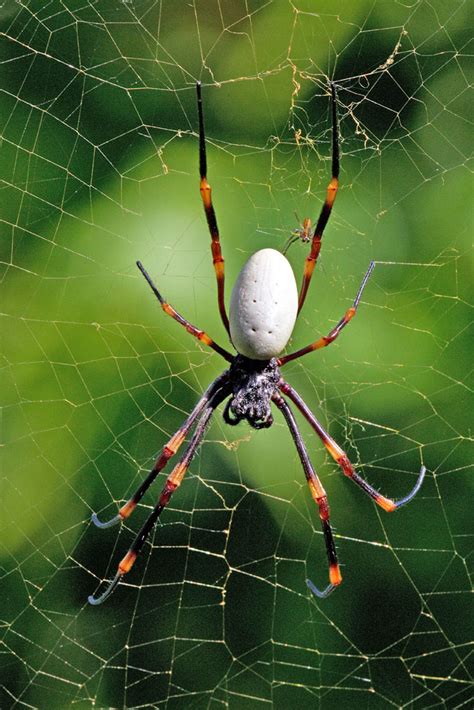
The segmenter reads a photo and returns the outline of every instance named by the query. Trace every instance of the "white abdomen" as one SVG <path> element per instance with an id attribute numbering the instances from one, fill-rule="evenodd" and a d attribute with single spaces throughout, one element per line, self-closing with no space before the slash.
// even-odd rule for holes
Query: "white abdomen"
<path id="1" fill-rule="evenodd" d="M 276 356 L 284 349 L 293 331 L 298 309 L 298 292 L 292 268 L 286 258 L 278 251 L 267 248 L 259 251 L 252 255 L 242 269 L 232 291 L 229 316 L 231 339 L 237 352 L 251 359 L 266 360 Z"/>

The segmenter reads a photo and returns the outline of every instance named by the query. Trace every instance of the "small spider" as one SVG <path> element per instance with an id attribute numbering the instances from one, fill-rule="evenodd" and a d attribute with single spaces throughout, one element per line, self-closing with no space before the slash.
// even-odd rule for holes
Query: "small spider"
<path id="1" fill-rule="evenodd" d="M 303 243 L 308 243 L 312 238 L 312 222 L 311 218 L 307 217 L 301 222 L 301 221 L 295 211 L 295 216 L 297 221 L 301 226 L 293 229 L 285 245 L 282 253 L 285 255 L 291 245 L 297 241 L 301 241 Z"/>
<path id="2" fill-rule="evenodd" d="M 386 511 L 390 512 L 409 502 L 420 488 L 426 471 L 423 465 L 413 490 L 403 498 L 395 501 L 380 494 L 355 471 L 345 453 L 323 428 L 300 396 L 282 377 L 280 368 L 287 363 L 308 353 L 330 345 L 355 315 L 363 292 L 374 266 L 372 261 L 363 279 L 353 304 L 330 332 L 297 351 L 278 358 L 288 342 L 304 302 L 320 249 L 324 229 L 328 221 L 338 188 L 339 164 L 339 135 L 335 85 L 330 83 L 332 114 L 332 175 L 322 209 L 311 239 L 310 252 L 306 259 L 299 296 L 291 265 L 281 253 L 273 249 L 262 249 L 251 256 L 242 269 L 233 288 L 228 318 L 224 301 L 224 266 L 216 217 L 211 198 L 211 189 L 207 179 L 207 164 L 201 86 L 199 81 L 196 86 L 199 122 L 200 191 L 211 237 L 211 247 L 217 283 L 218 306 L 222 320 L 237 354 L 232 354 L 220 346 L 204 332 L 191 324 L 166 302 L 139 260 L 137 265 L 165 312 L 185 327 L 189 333 L 221 355 L 231 366 L 213 381 L 183 424 L 164 446 L 151 471 L 134 494 L 109 521 L 101 522 L 94 513 L 91 520 L 100 528 L 109 527 L 128 518 L 160 472 L 176 453 L 195 424 L 194 432 L 182 457 L 169 475 L 154 508 L 119 565 L 115 577 L 99 597 L 89 596 L 88 601 L 96 606 L 108 598 L 126 573 L 130 571 L 142 547 L 162 512 L 181 483 L 201 441 L 215 409 L 227 399 L 222 416 L 229 425 L 236 425 L 244 419 L 255 429 L 269 428 L 273 422 L 271 402 L 280 410 L 290 430 L 313 498 L 318 507 L 329 563 L 329 584 L 321 591 L 310 580 L 306 580 L 308 587 L 319 598 L 327 597 L 342 580 L 329 518 L 329 508 L 326 493 L 311 463 L 293 413 L 286 398 L 290 399 L 319 437 L 329 453 L 345 474 Z"/>

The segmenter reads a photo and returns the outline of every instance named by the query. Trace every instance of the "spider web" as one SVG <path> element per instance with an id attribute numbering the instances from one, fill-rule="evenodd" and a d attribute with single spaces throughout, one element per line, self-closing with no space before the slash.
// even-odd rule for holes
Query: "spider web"
<path id="1" fill-rule="evenodd" d="M 472 706 L 471 661 L 469 457 L 470 429 L 469 252 L 471 227 L 469 60 L 471 33 L 467 2 L 282 2 L 19 1 L 1 4 L 2 74 L 2 197 L 4 474 L 2 480 L 2 707 L 221 707 L 422 708 Z M 143 478 L 160 449 L 224 365 L 161 313 L 133 264 L 140 257 L 177 310 L 227 345 L 218 316 L 208 234 L 198 192 L 195 80 L 203 80 L 210 178 L 221 232 L 229 288 L 248 255 L 265 245 L 280 249 L 305 216 L 316 219 L 330 174 L 330 121 L 327 76 L 337 80 L 342 142 L 341 187 L 311 289 L 290 345 L 293 350 L 329 331 L 351 303 L 370 259 L 378 262 L 354 320 L 334 346 L 289 364 L 284 373 L 368 481 L 395 498 L 411 489 L 422 462 L 429 470 L 422 489 L 410 505 L 389 517 L 344 478 L 305 423 L 300 424 L 312 460 L 328 492 L 344 583 L 328 600 L 318 601 L 306 589 L 307 576 L 321 587 L 328 576 L 320 523 L 288 432 L 279 417 L 267 432 L 227 427 L 218 412 L 184 481 L 134 567 L 107 603 L 94 609 L 85 600 L 110 576 L 156 500 L 159 481 L 122 529 L 99 530 L 90 524 L 91 511 L 110 518 Z M 307 247 L 296 243 L 287 254 L 299 278 Z"/>

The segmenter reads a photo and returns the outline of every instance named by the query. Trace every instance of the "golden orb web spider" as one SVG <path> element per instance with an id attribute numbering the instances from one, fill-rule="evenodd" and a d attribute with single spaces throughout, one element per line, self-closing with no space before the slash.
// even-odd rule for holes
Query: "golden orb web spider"
<path id="1" fill-rule="evenodd" d="M 300 226 L 292 230 L 290 235 L 287 240 L 282 252 L 285 255 L 288 251 L 291 245 L 300 240 L 303 243 L 308 243 L 312 238 L 312 222 L 311 218 L 307 217 L 302 221 L 300 220 L 298 216 L 295 211 L 295 216 L 297 221 Z"/>
<path id="2" fill-rule="evenodd" d="M 133 495 L 112 519 L 102 523 L 94 513 L 91 520 L 100 528 L 107 528 L 128 518 L 160 472 L 177 452 L 195 424 L 194 432 L 182 457 L 168 476 L 155 506 L 118 566 L 116 575 L 102 594 L 96 597 L 92 595 L 87 600 L 94 605 L 101 604 L 109 597 L 125 574 L 130 571 L 142 547 L 162 512 L 181 483 L 206 430 L 215 409 L 227 399 L 223 413 L 224 421 L 233 426 L 245 419 L 255 430 L 272 426 L 271 402 L 280 410 L 288 426 L 296 447 L 312 497 L 318 507 L 329 565 L 329 584 L 321 591 L 310 580 L 306 580 L 308 587 L 319 598 L 327 597 L 342 581 L 337 555 L 329 518 L 329 508 L 326 493 L 312 465 L 288 400 L 292 402 L 315 431 L 330 455 L 346 475 L 387 512 L 391 512 L 410 501 L 420 488 L 426 471 L 422 466 L 415 485 L 409 494 L 396 501 L 382 495 L 355 471 L 346 454 L 324 429 L 300 396 L 282 377 L 280 368 L 290 361 L 331 344 L 355 315 L 364 289 L 374 267 L 374 261 L 370 264 L 352 305 L 331 331 L 300 350 L 281 357 L 277 357 L 286 346 L 304 302 L 321 246 L 322 237 L 337 193 L 339 170 L 339 135 L 336 88 L 335 83 L 330 83 L 332 118 L 332 175 L 321 211 L 312 236 L 310 250 L 305 262 L 299 295 L 291 265 L 281 253 L 273 249 L 262 249 L 251 256 L 240 272 L 232 293 L 228 318 L 224 300 L 224 261 L 222 257 L 219 232 L 208 181 L 204 122 L 200 81 L 196 84 L 199 126 L 200 191 L 211 237 L 211 249 L 216 277 L 218 306 L 221 318 L 237 354 L 233 355 L 184 318 L 163 298 L 139 260 L 137 265 L 165 312 L 185 327 L 189 333 L 221 355 L 230 364 L 229 368 L 212 382 L 182 425 L 164 446 L 152 469 Z"/>

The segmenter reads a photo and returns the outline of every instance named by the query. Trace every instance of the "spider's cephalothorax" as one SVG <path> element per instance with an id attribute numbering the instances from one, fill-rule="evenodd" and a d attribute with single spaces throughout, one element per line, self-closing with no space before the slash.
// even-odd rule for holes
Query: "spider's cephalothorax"
<path id="1" fill-rule="evenodd" d="M 288 343 L 298 314 L 303 306 L 320 250 L 324 230 L 329 218 L 338 188 L 339 164 L 339 141 L 335 84 L 330 84 L 332 112 L 332 177 L 327 188 L 326 198 L 311 236 L 311 220 L 305 220 L 301 241 L 312 241 L 306 258 L 299 295 L 291 267 L 286 258 L 274 249 L 262 249 L 251 256 L 242 269 L 233 290 L 228 318 L 224 298 L 224 262 L 221 251 L 220 238 L 208 181 L 201 85 L 197 83 L 199 134 L 200 191 L 212 241 L 211 246 L 216 277 L 218 306 L 222 322 L 238 355 L 233 355 L 180 315 L 161 295 L 141 263 L 137 264 L 164 311 L 182 325 L 190 334 L 222 356 L 231 366 L 212 382 L 185 421 L 164 446 L 150 472 L 132 496 L 109 521 L 101 522 L 94 512 L 92 520 L 98 527 L 105 528 L 128 518 L 158 475 L 177 452 L 194 426 L 194 431 L 184 453 L 167 478 L 155 506 L 119 565 L 115 577 L 101 595 L 88 597 L 91 604 L 100 604 L 108 598 L 125 574 L 130 571 L 143 545 L 162 512 L 181 483 L 203 437 L 214 410 L 225 401 L 224 418 L 227 423 L 234 425 L 245 419 L 255 429 L 269 427 L 272 423 L 271 404 L 278 408 L 287 424 L 298 453 L 313 500 L 317 505 L 329 563 L 329 584 L 321 591 L 308 579 L 307 585 L 318 598 L 327 597 L 342 581 L 329 518 L 329 506 L 323 486 L 313 467 L 288 400 L 292 402 L 320 438 L 327 451 L 345 474 L 386 511 L 391 512 L 410 501 L 420 488 L 425 472 L 423 465 L 412 491 L 402 499 L 394 500 L 385 497 L 363 479 L 353 468 L 346 454 L 324 429 L 300 396 L 280 375 L 280 367 L 297 358 L 331 344 L 354 316 L 374 264 L 370 264 L 354 301 L 331 331 L 300 350 L 278 357 Z"/>
<path id="2" fill-rule="evenodd" d="M 268 361 L 253 360 L 241 355 L 237 355 L 232 362 L 229 372 L 232 391 L 232 398 L 228 400 L 223 413 L 224 420 L 229 424 L 236 425 L 245 418 L 253 428 L 258 429 L 270 427 L 273 422 L 271 410 L 271 399 L 278 389 L 278 384 L 281 377 L 277 362 L 275 357 Z"/>

